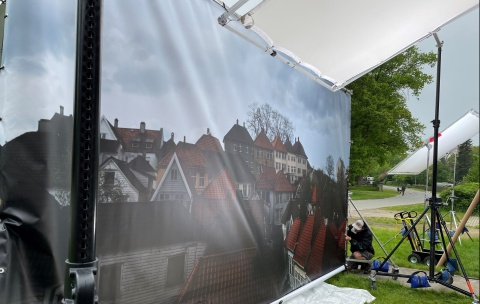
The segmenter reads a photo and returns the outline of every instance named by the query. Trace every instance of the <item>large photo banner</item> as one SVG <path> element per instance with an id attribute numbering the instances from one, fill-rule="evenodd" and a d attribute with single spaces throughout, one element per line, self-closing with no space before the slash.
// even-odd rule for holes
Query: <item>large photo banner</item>
<path id="1" fill-rule="evenodd" d="M 96 291 L 99 303 L 268 303 L 345 265 L 345 231 L 347 220 L 347 181 L 350 140 L 350 95 L 343 91 L 333 92 L 220 26 L 216 20 L 225 10 L 213 0 L 163 1 L 104 1 L 102 18 L 101 103 L 98 191 L 95 229 L 97 266 Z M 67 1 L 51 0 L 39 2 L 9 1 L 6 6 L 7 13 L 0 74 L 0 285 L 0 297 L 8 303 L 61 303 L 69 239 L 73 125 L 75 116 L 73 103 L 75 71 L 76 5 Z"/>

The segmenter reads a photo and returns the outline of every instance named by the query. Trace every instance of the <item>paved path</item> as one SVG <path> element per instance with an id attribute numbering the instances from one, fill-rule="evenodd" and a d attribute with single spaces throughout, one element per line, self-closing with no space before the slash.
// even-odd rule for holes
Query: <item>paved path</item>
<path id="1" fill-rule="evenodd" d="M 359 200 L 353 201 L 355 205 L 358 210 L 372 209 L 392 206 L 405 205 L 417 204 L 424 203 L 425 199 L 425 192 L 407 188 L 404 195 L 399 195 L 394 197 L 381 199 L 377 199 Z M 384 186 L 384 189 L 396 190 L 396 187 Z"/>

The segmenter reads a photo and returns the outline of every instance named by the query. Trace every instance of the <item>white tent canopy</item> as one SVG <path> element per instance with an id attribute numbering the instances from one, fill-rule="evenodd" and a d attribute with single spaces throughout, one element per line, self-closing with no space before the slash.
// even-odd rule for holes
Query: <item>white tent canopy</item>
<path id="1" fill-rule="evenodd" d="M 388 1 L 368 0 L 359 1 L 343 0 L 333 1 L 319 0 L 234 0 L 216 1 L 226 5 L 227 11 L 219 18 L 219 22 L 223 25 L 231 20 L 242 22 L 238 17 L 244 16 L 243 23 L 263 38 L 267 45 L 264 50 L 281 52 L 291 58 L 279 58 L 294 67 L 302 66 L 312 71 L 312 78 L 333 90 L 338 90 L 359 77 L 437 31 L 443 26 L 466 12 L 479 6 L 478 0 L 421 0 Z"/>
<path id="2" fill-rule="evenodd" d="M 479 113 L 478 113 L 472 109 L 466 114 L 442 132 L 438 139 L 438 159 L 442 158 L 448 153 L 456 148 L 459 144 L 463 143 L 474 136 L 479 133 Z M 388 174 L 404 174 L 415 175 L 424 171 L 427 167 L 427 159 L 430 160 L 428 165 L 431 165 L 433 160 L 433 142 L 431 143 L 427 142 L 423 147 L 413 153 L 389 171 Z M 428 147 L 429 143 L 431 146 L 430 150 Z"/>

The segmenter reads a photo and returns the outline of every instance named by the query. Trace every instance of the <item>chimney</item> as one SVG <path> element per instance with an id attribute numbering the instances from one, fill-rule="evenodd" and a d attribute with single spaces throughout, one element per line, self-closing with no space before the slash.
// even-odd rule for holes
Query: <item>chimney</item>
<path id="1" fill-rule="evenodd" d="M 243 126 L 245 129 L 245 122 L 243 122 Z"/>
<path id="2" fill-rule="evenodd" d="M 186 136 L 184 136 L 184 140 L 183 140 L 185 144 L 186 142 Z"/>
<path id="3" fill-rule="evenodd" d="M 171 140 L 174 141 L 174 134 L 172 131 L 171 136 Z"/>
<path id="4" fill-rule="evenodd" d="M 236 122 L 237 126 L 239 122 L 237 118 Z"/>
<path id="5" fill-rule="evenodd" d="M 60 106 L 60 114 L 63 115 L 64 115 L 64 107 L 62 106 Z"/>
<path id="6" fill-rule="evenodd" d="M 145 132 L 145 122 L 141 122 L 140 125 L 140 131 L 143 135 Z"/>
<path id="7" fill-rule="evenodd" d="M 114 128 L 118 128 L 118 120 L 119 119 L 115 118 L 114 123 Z"/>
<path id="8" fill-rule="evenodd" d="M 210 135 L 210 130 L 211 129 L 207 128 L 207 135 Z"/>

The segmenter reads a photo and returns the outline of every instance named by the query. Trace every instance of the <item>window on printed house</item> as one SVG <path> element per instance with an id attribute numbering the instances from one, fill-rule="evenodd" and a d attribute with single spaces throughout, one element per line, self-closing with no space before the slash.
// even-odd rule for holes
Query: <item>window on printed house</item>
<path id="1" fill-rule="evenodd" d="M 107 185 L 114 185 L 115 177 L 115 172 L 110 171 L 109 173 L 108 171 L 104 173 L 104 184 Z"/>
<path id="2" fill-rule="evenodd" d="M 235 143 L 233 146 L 233 150 L 236 151 L 237 151 L 237 147 Z"/>
<path id="3" fill-rule="evenodd" d="M 184 280 L 185 266 L 185 254 L 183 253 L 184 254 L 180 254 L 168 257 L 167 275 L 166 282 L 166 287 L 171 287 L 183 284 Z"/>
<path id="4" fill-rule="evenodd" d="M 240 144 L 238 148 L 240 153 L 241 151 L 242 153 L 242 146 Z"/>
<path id="5" fill-rule="evenodd" d="M 247 155 L 248 153 L 249 147 L 247 145 L 245 148 Z"/>
<path id="6" fill-rule="evenodd" d="M 205 174 L 201 172 L 200 174 L 199 181 L 199 186 L 201 187 L 205 187 Z"/>
<path id="7" fill-rule="evenodd" d="M 178 178 L 178 173 L 177 169 L 171 169 L 171 180 L 177 180 Z"/>
<path id="8" fill-rule="evenodd" d="M 194 186 L 196 186 L 196 173 L 195 171 L 191 171 L 190 173 L 191 175 L 191 179 Z"/>

